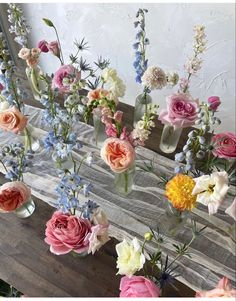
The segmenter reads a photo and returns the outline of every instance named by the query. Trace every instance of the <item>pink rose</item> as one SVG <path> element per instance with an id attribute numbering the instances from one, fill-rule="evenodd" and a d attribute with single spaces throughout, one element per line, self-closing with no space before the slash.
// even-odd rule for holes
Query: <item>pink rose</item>
<path id="1" fill-rule="evenodd" d="M 99 224 L 94 226 L 91 228 L 91 234 L 89 237 L 89 246 L 88 253 L 92 253 L 93 254 L 101 248 L 104 244 L 110 240 L 108 233 L 108 229 L 109 225 L 103 225 Z"/>
<path id="2" fill-rule="evenodd" d="M 52 216 L 50 220 L 47 222 L 46 227 L 45 236 L 46 234 L 45 242 L 50 245 L 50 251 L 57 255 L 66 254 L 72 251 L 80 254 L 88 251 L 89 245 L 89 241 L 88 239 L 90 235 L 91 231 L 91 223 L 86 219 L 81 218 L 74 215 L 65 214 L 57 210 Z"/>
<path id="3" fill-rule="evenodd" d="M 154 282 L 142 276 L 133 276 L 129 278 L 125 276 L 121 278 L 120 287 L 120 297 L 131 297 L 135 298 L 140 297 L 159 297 L 160 295 L 160 290 Z"/>
<path id="4" fill-rule="evenodd" d="M 223 297 L 236 297 L 236 290 L 232 289 L 229 283 L 229 282 L 228 278 L 224 277 L 219 281 L 219 282 L 215 289 L 208 291 L 196 292 L 196 297 L 203 297 L 207 298 L 214 297 L 212 298 Z"/>
<path id="5" fill-rule="evenodd" d="M 54 88 L 58 88 L 61 93 L 66 93 L 70 91 L 70 84 L 80 80 L 81 73 L 71 65 L 62 65 L 55 73 L 53 78 L 52 81 L 52 87 Z"/>
<path id="6" fill-rule="evenodd" d="M 115 172 L 116 173 L 120 173 L 125 171 L 131 167 L 134 163 L 136 154 L 134 149 L 130 143 L 128 141 L 122 140 L 118 138 L 110 138 L 106 139 L 101 150 L 101 157 L 105 162 L 106 164 L 110 166 L 111 170 Z"/>
<path id="7" fill-rule="evenodd" d="M 8 182 L 4 184 L 0 187 L 0 210 L 4 210 L 2 211 L 7 212 L 13 211 L 18 208 L 25 202 L 29 200 L 31 193 L 30 189 L 23 182 L 17 181 L 13 181 L 15 182 Z"/>
<path id="8" fill-rule="evenodd" d="M 42 52 L 47 53 L 49 50 L 47 46 L 48 44 L 46 40 L 43 40 L 39 41 L 37 46 L 41 51 Z"/>
<path id="9" fill-rule="evenodd" d="M 188 94 L 181 93 L 177 93 L 167 97 L 167 110 L 164 109 L 160 112 L 159 119 L 163 124 L 168 124 L 172 125 L 175 129 L 180 128 L 188 127 L 193 126 L 197 117 L 197 113 L 196 111 L 198 107 L 198 101 L 193 100 Z"/>
<path id="10" fill-rule="evenodd" d="M 211 110 L 216 111 L 219 106 L 221 103 L 220 98 L 217 96 L 212 96 L 208 98 L 208 102 L 210 106 Z"/>
<path id="11" fill-rule="evenodd" d="M 29 59 L 31 55 L 30 53 L 30 49 L 26 48 L 23 48 L 19 51 L 18 56 L 19 57 L 24 60 L 25 60 Z"/>
<path id="12" fill-rule="evenodd" d="M 232 217 L 236 222 L 236 197 L 235 197 L 233 202 L 225 211 L 225 213 Z"/>
<path id="13" fill-rule="evenodd" d="M 60 57 L 60 49 L 57 41 L 51 41 L 53 42 L 49 42 L 47 46 L 48 46 L 48 50 L 54 55 L 58 57 Z"/>
<path id="14" fill-rule="evenodd" d="M 236 136 L 234 133 L 230 132 L 222 132 L 224 133 L 220 133 L 213 136 L 212 140 L 214 147 L 213 152 L 212 150 L 213 155 L 220 158 L 224 158 L 228 159 L 232 158 L 236 158 Z"/>
<path id="15" fill-rule="evenodd" d="M 0 83 L 0 91 L 1 93 L 4 89 L 4 86 Z"/>
<path id="16" fill-rule="evenodd" d="M 0 112 L 0 128 L 6 131 L 10 131 L 16 133 L 23 130 L 26 127 L 28 119 L 15 107 L 10 107 L 12 108 Z"/>

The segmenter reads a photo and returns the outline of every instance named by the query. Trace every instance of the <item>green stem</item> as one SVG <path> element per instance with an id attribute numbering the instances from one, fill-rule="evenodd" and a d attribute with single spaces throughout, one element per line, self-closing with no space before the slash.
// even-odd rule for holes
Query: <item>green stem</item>
<path id="1" fill-rule="evenodd" d="M 24 129 L 25 145 L 25 152 L 29 151 L 27 150 L 32 150 L 32 141 L 30 132 L 27 127 Z"/>
<path id="2" fill-rule="evenodd" d="M 53 26 L 54 29 L 56 34 L 58 43 L 60 48 L 61 57 L 59 57 L 60 60 L 62 65 L 64 65 L 64 60 L 62 50 L 60 41 L 59 36 L 57 30 L 55 26 Z"/>
<path id="3" fill-rule="evenodd" d="M 3 161 L 0 159 L 0 163 L 2 164 L 5 171 L 8 172 L 8 171 Z"/>
<path id="4" fill-rule="evenodd" d="M 40 95 L 39 84 L 35 68 L 33 66 L 31 69 L 31 78 L 30 76 L 31 80 L 32 86 L 36 93 Z"/>
<path id="5" fill-rule="evenodd" d="M 128 181 L 129 183 L 128 179 L 129 181 L 128 176 L 128 171 L 127 169 L 124 173 L 125 183 L 125 191 L 127 194 L 128 190 Z"/>

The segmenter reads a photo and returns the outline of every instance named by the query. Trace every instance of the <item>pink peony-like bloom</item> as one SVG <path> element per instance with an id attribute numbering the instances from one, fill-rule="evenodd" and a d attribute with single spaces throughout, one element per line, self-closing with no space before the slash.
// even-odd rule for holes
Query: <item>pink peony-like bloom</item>
<path id="1" fill-rule="evenodd" d="M 219 106 L 221 103 L 220 98 L 217 96 L 212 96 L 208 98 L 208 102 L 210 106 L 211 110 L 216 111 Z"/>
<path id="2" fill-rule="evenodd" d="M 197 113 L 196 111 L 198 107 L 198 101 L 193 100 L 188 94 L 181 93 L 177 93 L 167 97 L 166 103 L 167 101 L 167 109 L 164 109 L 160 112 L 159 119 L 163 124 L 168 124 L 173 125 L 174 129 L 188 127 L 193 126 L 197 117 Z"/>
<path id="3" fill-rule="evenodd" d="M 229 283 L 229 279 L 227 277 L 223 277 L 219 282 L 215 289 L 209 290 L 211 291 L 206 291 L 196 292 L 196 297 L 212 298 L 223 297 L 236 297 L 236 290 L 232 289 Z"/>
<path id="4" fill-rule="evenodd" d="M 0 112 L 0 129 L 2 129 L 6 131 L 10 131 L 16 133 L 23 130 L 26 127 L 28 119 L 15 107 L 10 107 L 12 108 Z"/>
<path id="5" fill-rule="evenodd" d="M 65 214 L 57 210 L 52 216 L 50 220 L 47 222 L 46 227 L 45 236 L 46 234 L 45 242 L 50 245 L 50 251 L 57 255 L 66 254 L 72 251 L 80 254 L 88 251 L 89 247 L 89 237 L 91 233 L 91 228 L 92 226 L 89 220 L 78 217 L 74 215 Z"/>
<path id="6" fill-rule="evenodd" d="M 159 297 L 160 295 L 160 290 L 154 282 L 142 276 L 135 276 L 129 277 L 131 278 L 125 276 L 121 278 L 120 287 L 120 297 L 131 297 L 135 298 L 140 297 Z"/>
<path id="7" fill-rule="evenodd" d="M 49 50 L 47 45 L 48 45 L 47 41 L 46 40 L 42 40 L 38 42 L 37 46 L 41 51 L 42 52 L 47 53 Z"/>
<path id="8" fill-rule="evenodd" d="M 1 93 L 4 89 L 4 86 L 0 83 L 0 91 Z"/>
<path id="9" fill-rule="evenodd" d="M 52 41 L 48 43 L 47 46 L 49 51 L 54 55 L 58 57 L 60 57 L 60 49 L 59 45 L 57 41 Z"/>
<path id="10" fill-rule="evenodd" d="M 212 152 L 215 157 L 223 158 L 227 159 L 231 159 L 236 158 L 236 136 L 234 133 L 230 132 L 222 132 L 224 133 L 220 133 L 213 136 L 212 141 L 214 145 L 214 148 Z"/>
<path id="11" fill-rule="evenodd" d="M 106 243 L 110 240 L 108 233 L 108 229 L 109 225 L 101 225 L 100 224 L 93 226 L 91 229 L 91 234 L 89 237 L 89 245 L 88 254 L 90 253 L 94 254 L 97 251 Z"/>
<path id="12" fill-rule="evenodd" d="M 225 211 L 225 213 L 232 217 L 236 222 L 236 197 L 235 197 L 233 202 L 232 203 Z"/>
<path id="13" fill-rule="evenodd" d="M 79 81 L 81 76 L 81 72 L 80 72 L 71 65 L 62 65 L 55 73 L 53 78 L 52 81 L 52 87 L 54 88 L 58 88 L 61 93 L 66 93 L 70 91 L 70 84 L 75 83 L 73 82 Z"/>
<path id="14" fill-rule="evenodd" d="M 5 212 L 10 212 L 15 210 L 21 206 L 24 202 L 28 201 L 31 195 L 31 192 L 28 186 L 22 182 L 18 181 L 13 181 L 15 182 L 8 182 L 4 184 L 0 187 L 0 210 L 4 211 Z"/>
<path id="15" fill-rule="evenodd" d="M 101 150 L 101 157 L 105 162 L 106 164 L 110 166 L 111 170 L 115 172 L 116 173 L 120 173 L 125 171 L 131 167 L 134 163 L 136 155 L 135 152 L 134 148 L 132 146 L 128 141 L 122 140 L 118 138 L 109 138 L 107 139 L 106 139 Z"/>

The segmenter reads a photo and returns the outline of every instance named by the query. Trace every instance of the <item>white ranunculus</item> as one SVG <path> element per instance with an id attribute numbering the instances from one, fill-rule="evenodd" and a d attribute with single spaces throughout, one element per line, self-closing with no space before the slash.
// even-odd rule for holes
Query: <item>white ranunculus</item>
<path id="1" fill-rule="evenodd" d="M 102 73 L 102 77 L 105 83 L 108 85 L 109 89 L 109 90 L 114 98 L 123 97 L 125 93 L 126 87 L 123 81 L 118 77 L 117 72 L 115 69 L 109 68 L 105 68 Z"/>
<path id="2" fill-rule="evenodd" d="M 192 193 L 193 195 L 197 195 L 197 202 L 199 202 L 208 207 L 209 214 L 213 214 L 216 213 L 219 207 L 222 203 L 226 195 L 229 188 L 228 183 L 228 176 L 227 172 L 223 171 L 224 172 L 214 172 L 210 175 L 204 175 L 200 177 L 194 179 L 194 180 L 196 184 L 194 188 Z"/>
<path id="3" fill-rule="evenodd" d="M 236 198 L 235 196 L 233 203 L 226 209 L 225 213 L 232 217 L 236 222 Z"/>
<path id="4" fill-rule="evenodd" d="M 123 275 L 130 277 L 136 272 L 140 270 L 143 266 L 145 262 L 145 257 L 142 252 L 141 247 L 137 239 L 138 238 L 134 238 L 129 244 L 125 239 L 120 243 L 116 245 L 116 251 L 118 255 L 117 262 L 118 274 Z"/>
<path id="5" fill-rule="evenodd" d="M 106 243 L 110 240 L 108 233 L 108 229 L 109 225 L 103 225 L 99 224 L 97 225 L 92 227 L 91 229 L 91 233 L 89 237 L 89 245 L 88 254 L 92 253 L 93 254 L 97 251 Z"/>

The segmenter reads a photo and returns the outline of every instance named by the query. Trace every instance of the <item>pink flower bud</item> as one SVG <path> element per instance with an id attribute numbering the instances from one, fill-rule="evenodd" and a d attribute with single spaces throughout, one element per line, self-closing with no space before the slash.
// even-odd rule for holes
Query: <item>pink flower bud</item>
<path id="1" fill-rule="evenodd" d="M 49 51 L 54 55 L 58 57 L 60 57 L 60 49 L 57 41 L 51 41 L 53 42 L 49 42 L 47 46 L 48 46 Z"/>
<path id="2" fill-rule="evenodd" d="M 217 96 L 212 96 L 208 98 L 208 102 L 210 106 L 210 108 L 214 111 L 216 111 L 218 107 L 221 103 L 220 98 Z"/>
<path id="3" fill-rule="evenodd" d="M 46 40 L 43 40 L 39 41 L 37 46 L 41 51 L 42 52 L 47 53 L 49 51 L 48 46 L 48 44 Z"/>

